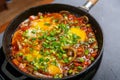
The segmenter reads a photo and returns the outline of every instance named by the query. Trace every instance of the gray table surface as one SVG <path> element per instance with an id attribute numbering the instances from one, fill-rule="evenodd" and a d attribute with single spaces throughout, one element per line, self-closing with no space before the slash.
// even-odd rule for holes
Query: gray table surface
<path id="1" fill-rule="evenodd" d="M 91 9 L 89 13 L 94 16 L 94 17 L 99 23 L 100 24 L 104 34 L 104 53 L 102 62 L 98 71 L 93 79 L 94 80 L 120 80 L 120 50 L 119 52 L 120 48 L 120 8 L 119 10 L 120 6 L 120 0 L 99 0 L 99 2 Z M 78 7 L 76 6 L 80 6 L 87 0 L 56 0 L 52 3 L 63 3 L 72 5 Z M 2 39 L 3 34 L 0 34 L 0 45 L 1 47 Z"/>

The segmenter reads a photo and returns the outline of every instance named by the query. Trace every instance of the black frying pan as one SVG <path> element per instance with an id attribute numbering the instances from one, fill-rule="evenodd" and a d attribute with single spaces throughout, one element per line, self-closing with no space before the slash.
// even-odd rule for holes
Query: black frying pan
<path id="1" fill-rule="evenodd" d="M 89 0 L 89 2 L 88 0 L 84 6 L 80 8 L 69 5 L 63 4 L 50 4 L 34 7 L 31 8 L 25 11 L 19 15 L 14 19 L 13 20 L 8 27 L 5 32 L 3 38 L 3 50 L 5 54 L 6 58 L 6 63 L 9 63 L 17 70 L 22 74 L 24 75 L 20 77 L 15 77 L 13 78 L 17 80 L 22 80 L 26 78 L 26 77 L 30 77 L 34 79 L 45 80 L 90 80 L 93 76 L 97 70 L 101 61 L 103 49 L 103 34 L 99 24 L 98 23 L 88 12 L 89 10 L 98 0 Z M 11 41 L 12 35 L 16 30 L 19 24 L 29 17 L 31 15 L 37 15 L 38 12 L 43 12 L 41 13 L 50 12 L 59 12 L 61 11 L 64 10 L 68 11 L 77 16 L 81 16 L 86 15 L 89 19 L 89 23 L 92 24 L 92 28 L 95 33 L 98 43 L 99 49 L 99 56 L 97 58 L 89 67 L 78 74 L 76 75 L 70 76 L 60 79 L 55 79 L 41 78 L 37 78 L 28 74 L 25 73 L 18 69 L 12 62 L 10 58 L 10 53 Z M 6 75 L 8 75 L 12 76 L 11 78 L 10 76 L 11 80 L 13 77 L 10 73 L 9 75 L 9 72 L 5 72 Z"/>

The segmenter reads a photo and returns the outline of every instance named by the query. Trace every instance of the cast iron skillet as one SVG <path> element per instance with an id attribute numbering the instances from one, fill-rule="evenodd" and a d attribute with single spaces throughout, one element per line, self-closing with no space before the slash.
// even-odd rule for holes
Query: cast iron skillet
<path id="1" fill-rule="evenodd" d="M 22 74 L 24 75 L 20 77 L 17 78 L 15 76 L 14 79 L 19 80 L 25 79 L 27 77 L 25 76 L 30 77 L 34 79 L 45 80 L 91 80 L 87 77 L 91 76 L 91 73 L 93 76 L 93 73 L 97 71 L 97 67 L 98 68 L 101 61 L 102 56 L 103 52 L 103 34 L 99 24 L 98 23 L 88 12 L 90 9 L 98 0 L 90 0 L 88 1 L 80 8 L 69 5 L 63 4 L 50 4 L 34 7 L 31 8 L 25 11 L 19 15 L 14 19 L 13 20 L 8 27 L 5 32 L 3 38 L 3 50 L 5 54 L 6 58 L 6 62 L 10 63 L 12 66 Z M 37 78 L 28 74 L 25 73 L 18 69 L 12 62 L 10 58 L 10 54 L 11 42 L 12 35 L 16 30 L 19 24 L 29 17 L 31 15 L 37 15 L 38 12 L 43 12 L 41 13 L 50 12 L 57 12 L 61 11 L 64 10 L 68 11 L 77 16 L 81 16 L 86 15 L 89 19 L 90 24 L 92 24 L 92 28 L 95 33 L 98 43 L 99 48 L 98 53 L 99 51 L 99 56 L 97 58 L 89 67 L 78 74 L 76 75 L 70 76 L 60 79 L 55 79 L 51 78 L 53 79 L 47 78 Z M 11 75 L 12 77 L 10 77 L 11 79 L 14 77 Z M 8 75 L 10 75 L 9 73 Z"/>

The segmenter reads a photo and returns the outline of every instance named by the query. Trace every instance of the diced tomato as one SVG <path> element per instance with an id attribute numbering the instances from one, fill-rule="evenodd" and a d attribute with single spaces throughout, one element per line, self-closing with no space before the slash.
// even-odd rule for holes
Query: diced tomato
<path id="1" fill-rule="evenodd" d="M 71 15 L 68 15 L 69 20 L 72 20 L 76 18 L 75 16 L 70 14 Z"/>
<path id="2" fill-rule="evenodd" d="M 88 65 L 90 64 L 86 61 L 85 60 L 84 65 Z"/>
<path id="3" fill-rule="evenodd" d="M 29 17 L 30 22 L 31 21 L 35 19 L 35 15 L 34 17 L 33 15 Z"/>
<path id="4" fill-rule="evenodd" d="M 77 18 L 77 20 L 81 21 L 82 19 L 81 18 Z"/>
<path id="5" fill-rule="evenodd" d="M 87 28 L 88 33 L 89 32 L 92 32 L 92 29 L 91 28 Z"/>
<path id="6" fill-rule="evenodd" d="M 86 57 L 87 59 L 91 59 L 89 58 L 92 56 L 88 55 Z"/>
<path id="7" fill-rule="evenodd" d="M 77 62 L 74 62 L 75 67 L 76 66 L 80 66 L 81 64 Z"/>
<path id="8" fill-rule="evenodd" d="M 81 47 L 80 47 L 76 50 L 79 52 L 83 52 L 83 48 Z"/>
<path id="9" fill-rule="evenodd" d="M 80 28 L 83 29 L 81 30 L 87 31 L 87 27 L 84 26 Z"/>
<path id="10" fill-rule="evenodd" d="M 77 18 L 80 23 L 85 24 L 88 22 L 88 18 L 85 16 L 81 16 L 83 17 Z"/>
<path id="11" fill-rule="evenodd" d="M 30 28 L 30 26 L 25 26 L 20 29 L 23 31 L 24 31 Z"/>
<path id="12" fill-rule="evenodd" d="M 92 53 L 91 55 L 92 57 L 96 57 L 97 55 L 97 53 Z"/>
<path id="13" fill-rule="evenodd" d="M 12 46 L 12 50 L 14 51 L 18 51 L 19 49 L 17 45 L 17 43 L 14 43 Z"/>
<path id="14" fill-rule="evenodd" d="M 49 14 L 45 15 L 45 17 L 50 17 L 54 16 L 54 19 L 61 19 L 62 17 L 62 15 L 57 13 L 53 13 L 51 14 L 47 13 Z"/>
<path id="15" fill-rule="evenodd" d="M 83 52 L 77 52 L 77 56 L 81 56 L 80 57 L 84 55 Z"/>
<path id="16" fill-rule="evenodd" d="M 17 41 L 20 40 L 18 41 L 22 40 L 21 36 L 22 38 L 21 31 L 19 30 L 15 32 L 12 39 L 12 43 L 13 45 L 16 44 Z"/>
<path id="17" fill-rule="evenodd" d="M 17 59 L 18 61 L 22 61 L 22 57 L 18 57 Z"/>
<path id="18" fill-rule="evenodd" d="M 82 23 L 83 18 L 82 20 L 82 18 L 77 18 L 78 22 L 81 23 Z"/>
<path id="19" fill-rule="evenodd" d="M 16 59 L 14 59 L 12 60 L 15 65 L 18 66 L 19 64 L 18 60 Z"/>

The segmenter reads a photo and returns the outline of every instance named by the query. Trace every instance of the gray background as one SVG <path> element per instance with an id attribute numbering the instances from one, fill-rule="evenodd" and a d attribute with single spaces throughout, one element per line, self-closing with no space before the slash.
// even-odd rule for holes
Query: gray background
<path id="1" fill-rule="evenodd" d="M 99 23 L 100 24 L 104 34 L 104 53 L 102 62 L 98 71 L 93 79 L 94 80 L 120 80 L 120 51 L 120 8 L 119 10 L 120 6 L 120 0 L 99 0 L 99 2 L 91 9 L 89 13 L 95 17 L 95 18 Z M 86 0 L 55 0 L 54 3 L 63 3 L 72 5 L 78 7 L 76 6 L 80 6 L 85 3 Z M 2 44 L 2 38 L 3 34 L 0 34 L 0 47 Z"/>
<path id="2" fill-rule="evenodd" d="M 104 34 L 104 44 L 105 42 L 104 49 L 104 53 L 102 62 L 99 69 L 97 73 L 93 79 L 94 80 L 120 80 L 120 8 L 119 10 L 120 6 L 120 0 L 99 0 L 99 2 L 91 9 L 89 13 L 95 17 L 95 18 L 99 23 L 100 24 Z M 70 4 L 77 7 L 78 6 L 80 6 L 85 3 L 86 0 L 55 0 L 55 2 L 66 3 L 66 4 Z"/>

